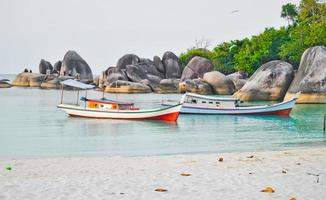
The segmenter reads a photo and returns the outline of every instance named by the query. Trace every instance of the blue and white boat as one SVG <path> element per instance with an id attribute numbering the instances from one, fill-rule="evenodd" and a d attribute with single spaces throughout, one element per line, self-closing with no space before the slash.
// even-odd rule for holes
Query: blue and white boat
<path id="1" fill-rule="evenodd" d="M 224 115 L 279 115 L 288 116 L 290 113 L 296 102 L 296 97 L 290 100 L 275 104 L 271 105 L 244 106 L 240 105 L 240 100 L 235 98 L 226 98 L 207 96 L 190 93 L 186 93 L 181 97 L 180 103 L 182 103 L 182 107 L 180 111 L 181 114 L 201 114 Z M 170 105 L 170 103 L 164 103 L 165 106 Z"/>

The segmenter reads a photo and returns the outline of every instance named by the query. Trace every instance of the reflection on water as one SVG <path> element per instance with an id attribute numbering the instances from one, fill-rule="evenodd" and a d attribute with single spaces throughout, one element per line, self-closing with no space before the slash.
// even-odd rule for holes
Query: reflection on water
<path id="1" fill-rule="evenodd" d="M 290 117 L 266 116 L 261 116 L 181 115 L 177 123 L 171 123 L 156 121 L 134 121 L 89 119 L 68 117 L 55 107 L 60 100 L 60 91 L 54 90 L 26 89 L 22 88 L 0 89 L 1 116 L 0 121 L 0 158 L 10 158 L 35 156 L 106 155 L 125 155 L 129 156 L 140 155 L 155 155 L 199 153 L 270 150 L 325 145 L 325 136 L 323 132 L 323 117 L 326 110 L 325 105 L 296 105 Z M 164 95 L 160 94 L 123 94 L 119 95 L 107 95 L 108 98 L 134 101 L 143 108 L 157 107 L 164 99 L 178 100 L 181 95 L 177 94 Z M 69 90 L 65 95 L 65 101 L 75 102 L 75 94 Z M 92 97 L 102 97 L 100 92 L 93 91 L 88 93 Z"/>

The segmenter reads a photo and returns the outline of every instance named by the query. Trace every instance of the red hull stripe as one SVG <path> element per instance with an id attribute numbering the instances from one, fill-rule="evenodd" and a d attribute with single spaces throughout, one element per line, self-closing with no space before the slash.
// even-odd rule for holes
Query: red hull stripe
<path id="1" fill-rule="evenodd" d="M 210 113 L 206 115 L 275 115 L 288 116 L 290 113 L 292 109 L 293 108 L 289 108 L 289 109 L 280 110 L 276 111 L 264 112 L 260 112 L 244 113 L 220 113 L 216 114 Z M 185 114 L 201 114 L 205 115 L 207 113 L 182 113 Z"/>
<path id="2" fill-rule="evenodd" d="M 236 115 L 277 115 L 288 116 L 290 113 L 292 109 L 293 108 L 289 108 L 289 109 L 280 110 L 276 111 L 264 112 L 259 112 L 247 113 L 241 114 L 243 113 L 235 114 Z"/>
<path id="3" fill-rule="evenodd" d="M 84 116 L 69 114 L 70 116 L 75 117 L 89 118 L 98 119 L 110 119 L 127 120 L 153 120 L 170 121 L 177 121 L 178 117 L 180 113 L 181 112 L 172 112 L 174 113 L 170 113 L 157 116 L 152 117 L 136 118 L 114 118 L 100 117 Z"/>

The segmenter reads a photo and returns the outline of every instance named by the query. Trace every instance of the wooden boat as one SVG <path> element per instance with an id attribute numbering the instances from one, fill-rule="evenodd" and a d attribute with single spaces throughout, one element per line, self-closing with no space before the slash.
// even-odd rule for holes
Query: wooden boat
<path id="1" fill-rule="evenodd" d="M 181 108 L 181 104 L 173 105 L 165 108 L 153 109 L 142 110 L 134 107 L 134 103 L 111 100 L 105 98 L 97 99 L 89 99 L 85 97 L 81 97 L 81 105 L 78 104 L 79 96 L 76 105 L 60 103 L 57 107 L 62 110 L 66 112 L 68 115 L 76 117 L 92 118 L 103 119 L 113 119 L 136 120 L 154 120 L 173 121 L 177 121 Z M 76 87 L 80 89 L 89 89 L 91 85 L 81 83 L 73 80 L 69 80 L 61 82 L 63 85 L 67 85 L 72 87 Z"/>
<path id="2" fill-rule="evenodd" d="M 291 99 L 291 100 L 271 105 L 244 106 L 240 106 L 240 100 L 235 98 L 224 98 L 207 96 L 189 93 L 185 93 L 180 102 L 182 106 L 180 113 L 185 114 L 195 114 L 230 115 L 279 115 L 288 116 L 290 113 L 296 102 L 296 98 Z M 164 103 L 164 105 L 169 105 L 169 103 Z"/>

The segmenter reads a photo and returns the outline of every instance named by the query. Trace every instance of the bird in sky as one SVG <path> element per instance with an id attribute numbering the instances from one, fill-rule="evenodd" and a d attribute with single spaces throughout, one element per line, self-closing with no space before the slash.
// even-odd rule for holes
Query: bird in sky
<path id="1" fill-rule="evenodd" d="M 229 13 L 233 14 L 239 12 L 241 10 L 234 10 Z"/>

